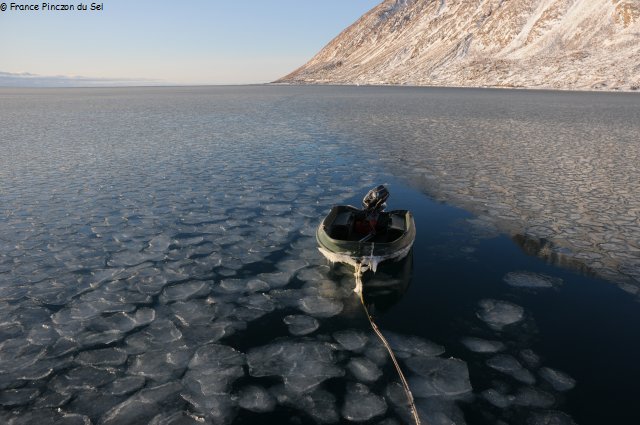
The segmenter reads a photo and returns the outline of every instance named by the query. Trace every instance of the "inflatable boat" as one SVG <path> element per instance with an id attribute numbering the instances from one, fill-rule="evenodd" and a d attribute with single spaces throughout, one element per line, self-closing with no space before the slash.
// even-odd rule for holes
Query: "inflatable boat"
<path id="1" fill-rule="evenodd" d="M 349 205 L 340 205 L 332 207 L 328 215 L 323 219 L 316 232 L 316 237 L 320 251 L 330 262 L 340 262 L 375 272 L 379 263 L 392 260 L 400 260 L 408 255 L 414 243 L 416 232 L 413 215 L 407 210 L 400 210 L 384 211 L 389 193 L 385 186 L 381 185 L 368 192 L 362 202 L 364 208 L 360 209 Z"/>

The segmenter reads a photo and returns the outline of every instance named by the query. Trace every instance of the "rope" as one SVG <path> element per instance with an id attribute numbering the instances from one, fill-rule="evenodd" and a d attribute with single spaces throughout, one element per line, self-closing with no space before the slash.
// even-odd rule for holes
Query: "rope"
<path id="1" fill-rule="evenodd" d="M 416 425 L 422 425 L 415 405 L 414 398 L 412 394 L 407 381 L 403 373 L 390 345 L 377 326 L 374 322 L 373 317 L 370 315 L 363 298 L 363 289 L 362 274 L 369 269 L 358 262 L 355 268 L 356 289 L 355 290 L 358 294 L 362 305 L 365 311 L 367 317 L 372 328 L 379 338 L 387 350 L 390 356 L 403 385 L 410 407 L 412 415 Z"/>

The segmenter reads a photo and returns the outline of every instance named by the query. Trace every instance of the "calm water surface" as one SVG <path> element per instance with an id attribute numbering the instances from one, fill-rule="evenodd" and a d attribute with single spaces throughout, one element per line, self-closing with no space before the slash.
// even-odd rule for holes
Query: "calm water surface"
<path id="1" fill-rule="evenodd" d="M 334 87 L 217 87 L 211 88 L 67 89 L 0 89 L 0 414 L 3 423 L 185 424 L 326 423 L 409 424 L 407 405 L 385 350 L 371 332 L 347 267 L 329 265 L 316 250 L 315 228 L 333 203 L 356 204 L 371 186 L 388 182 L 391 192 L 389 207 L 412 209 L 419 230 L 412 256 L 367 278 L 366 300 L 405 370 L 424 424 L 635 424 L 639 417 L 635 404 L 640 373 L 638 343 L 640 270 L 640 98 L 635 95 L 442 89 Z"/>

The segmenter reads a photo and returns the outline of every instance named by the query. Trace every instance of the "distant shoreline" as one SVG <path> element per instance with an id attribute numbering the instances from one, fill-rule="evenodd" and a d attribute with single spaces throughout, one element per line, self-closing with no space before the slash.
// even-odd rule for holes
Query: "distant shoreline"
<path id="1" fill-rule="evenodd" d="M 136 89 L 159 88 L 187 88 L 210 87 L 258 87 L 262 86 L 267 87 L 275 86 L 308 87 L 348 87 L 369 88 L 373 87 L 398 88 L 421 88 L 444 89 L 475 89 L 504 90 L 533 91 L 566 92 L 607 93 L 636 93 L 640 94 L 640 89 L 604 88 L 593 88 L 589 89 L 585 88 L 576 89 L 570 88 L 559 88 L 544 86 L 471 86 L 449 85 L 422 85 L 400 84 L 361 84 L 330 82 L 279 82 L 260 83 L 232 84 L 198 84 L 190 85 L 172 84 L 160 85 L 117 85 L 109 86 L 105 85 L 69 86 L 38 86 L 0 85 L 0 90 L 37 90 L 82 89 Z"/>
<path id="2" fill-rule="evenodd" d="M 383 83 L 379 84 L 366 83 L 360 84 L 332 82 L 283 82 L 277 81 L 267 84 L 270 85 L 295 86 L 342 86 L 365 87 L 396 87 L 419 88 L 445 88 L 468 89 L 493 89 L 516 90 L 532 90 L 549 91 L 572 92 L 593 92 L 622 93 L 640 93 L 640 88 L 634 89 L 612 88 L 560 88 L 545 86 L 496 86 L 492 85 L 478 86 L 446 85 L 423 85 L 401 84 L 387 84 Z"/>

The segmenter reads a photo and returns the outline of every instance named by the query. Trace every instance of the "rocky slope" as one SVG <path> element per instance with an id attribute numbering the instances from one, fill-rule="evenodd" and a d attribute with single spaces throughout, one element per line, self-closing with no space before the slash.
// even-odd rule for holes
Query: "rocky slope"
<path id="1" fill-rule="evenodd" d="M 276 82 L 285 83 L 396 84 L 421 85 L 523 87 L 567 89 L 607 89 L 640 90 L 640 0 L 386 0 L 362 17 L 333 40 L 305 65 Z"/>

